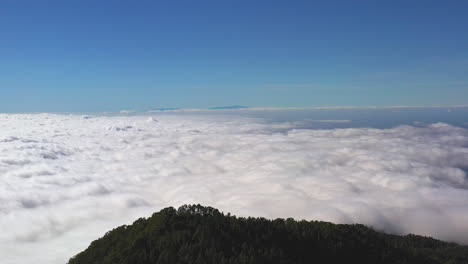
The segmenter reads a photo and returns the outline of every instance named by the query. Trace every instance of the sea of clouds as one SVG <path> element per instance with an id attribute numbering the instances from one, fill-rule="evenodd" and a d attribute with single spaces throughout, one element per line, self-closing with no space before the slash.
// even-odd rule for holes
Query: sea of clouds
<path id="1" fill-rule="evenodd" d="M 91 242 L 118 225 L 130 223 L 139 217 L 148 216 L 166 206 L 177 206 L 187 203 L 198 203 L 243 216 L 292 217 L 299 219 L 331 221 L 337 223 L 362 223 L 387 232 L 402 234 L 414 233 L 468 244 L 468 130 L 440 123 L 424 126 L 400 126 L 388 129 L 357 128 L 337 129 L 298 129 L 294 123 L 274 123 L 248 117 L 205 115 L 97 116 L 42 114 L 0 114 L 0 260 L 2 264 L 57 263 L 64 264 L 70 257 L 86 248 Z"/>

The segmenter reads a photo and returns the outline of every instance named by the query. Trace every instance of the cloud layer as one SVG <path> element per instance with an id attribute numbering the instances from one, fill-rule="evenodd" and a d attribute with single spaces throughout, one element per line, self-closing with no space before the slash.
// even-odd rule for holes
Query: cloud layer
<path id="1" fill-rule="evenodd" d="M 295 129 L 292 123 L 266 123 L 259 119 L 230 116 L 118 116 L 114 117 L 40 114 L 0 115 L 0 229 L 0 258 L 3 263 L 65 263 L 67 259 L 85 248 L 89 243 L 117 225 L 130 223 L 138 217 L 145 216 L 166 206 L 176 206 L 186 203 L 201 203 L 240 215 L 262 216 L 271 218 L 292 216 L 299 219 L 332 221 L 338 223 L 363 223 L 388 232 L 403 234 L 415 233 L 468 244 L 468 183 L 466 175 L 468 168 L 468 133 L 466 129 L 440 124 L 422 127 L 402 126 L 390 129 L 355 128 L 327 130 Z"/>

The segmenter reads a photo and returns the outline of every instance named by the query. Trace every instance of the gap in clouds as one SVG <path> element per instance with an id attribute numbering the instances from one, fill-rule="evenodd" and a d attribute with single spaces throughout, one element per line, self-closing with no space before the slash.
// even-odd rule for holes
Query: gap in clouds
<path id="1" fill-rule="evenodd" d="M 376 111 L 372 110 L 280 111 L 225 111 L 186 113 L 129 114 L 116 116 L 35 114 L 0 114 L 0 226 L 3 231 L 0 236 L 2 263 L 64 263 L 70 257 L 85 248 L 90 242 L 116 226 L 129 223 L 164 207 L 192 203 L 210 205 L 241 216 L 292 217 L 299 219 L 331 221 L 337 223 L 362 223 L 390 233 L 415 233 L 467 244 L 468 236 L 463 230 L 468 230 L 468 189 L 466 173 L 468 166 L 468 133 L 461 116 L 467 109 L 462 108 L 449 112 L 439 109 L 429 109 L 426 116 L 420 110 Z M 402 124 L 396 126 L 394 120 L 398 115 L 404 116 Z M 371 111 L 367 116 L 361 111 Z"/>

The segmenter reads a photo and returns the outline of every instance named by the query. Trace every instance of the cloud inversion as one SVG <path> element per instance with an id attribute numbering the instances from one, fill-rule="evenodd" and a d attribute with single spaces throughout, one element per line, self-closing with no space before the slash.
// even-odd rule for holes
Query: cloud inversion
<path id="1" fill-rule="evenodd" d="M 185 203 L 199 203 L 212 206 L 241 216 L 294 217 L 299 219 L 331 221 L 337 223 L 363 223 L 384 231 L 401 234 L 415 233 L 468 244 L 468 212 L 468 183 L 466 177 L 468 166 L 468 130 L 443 124 L 435 124 L 424 127 L 402 126 L 390 129 L 355 128 L 327 130 L 295 129 L 293 124 L 267 123 L 262 120 L 231 116 L 119 116 L 115 117 L 39 114 L 8 115 L 3 113 L 0 117 L 0 255 L 4 264 L 21 263 L 65 263 L 70 257 L 84 249 L 89 243 L 117 225 L 130 223 L 138 217 L 146 216 L 166 206 L 178 206 Z"/>

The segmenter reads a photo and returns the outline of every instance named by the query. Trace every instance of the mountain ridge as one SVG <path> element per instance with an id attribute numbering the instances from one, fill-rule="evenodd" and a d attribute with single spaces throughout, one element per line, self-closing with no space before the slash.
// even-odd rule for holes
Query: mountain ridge
<path id="1" fill-rule="evenodd" d="M 69 260 L 68 264 L 104 264 L 119 263 L 123 264 L 178 263 L 218 263 L 223 264 L 246 263 L 327 263 L 396 263 L 447 264 L 468 263 L 468 246 L 463 246 L 426 237 L 414 235 L 399 236 L 380 233 L 369 227 L 359 224 L 347 225 L 316 221 L 297 221 L 291 218 L 270 220 L 250 217 L 246 218 L 226 215 L 214 208 L 197 205 L 184 205 L 176 209 L 172 207 L 165 208 L 148 218 L 140 218 L 131 225 L 120 226 L 108 232 L 101 238 L 92 242 L 89 247 Z"/>

